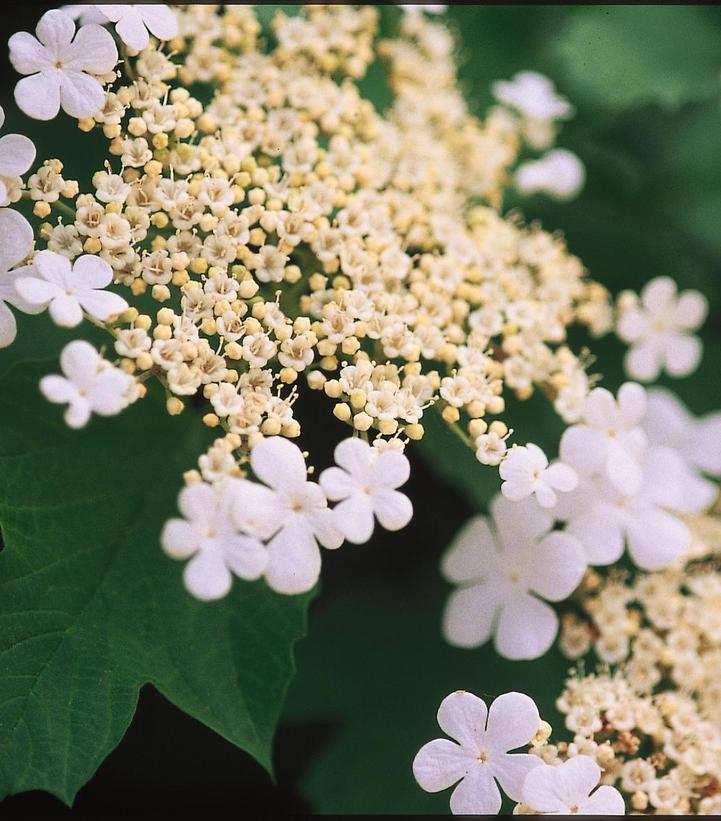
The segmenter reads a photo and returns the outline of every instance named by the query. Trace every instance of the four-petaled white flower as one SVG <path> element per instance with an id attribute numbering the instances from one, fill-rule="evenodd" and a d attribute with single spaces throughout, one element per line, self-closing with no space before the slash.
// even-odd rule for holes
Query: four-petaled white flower
<path id="1" fill-rule="evenodd" d="M 7 303 L 26 313 L 37 313 L 41 310 L 24 301 L 15 289 L 17 280 L 32 273 L 31 266 L 14 267 L 29 255 L 33 247 L 33 231 L 28 221 L 19 213 L 10 209 L 0 209 L 0 348 L 9 346 L 15 339 L 17 332 L 16 320 Z"/>
<path id="2" fill-rule="evenodd" d="M 105 103 L 105 91 L 95 75 L 103 75 L 113 70 L 118 60 L 117 50 L 111 34 L 96 24 L 83 25 L 76 32 L 73 17 L 56 8 L 45 13 L 37 24 L 36 37 L 26 32 L 18 32 L 9 39 L 10 59 L 17 72 L 28 76 L 18 82 L 15 89 L 15 98 L 19 108 L 27 115 L 38 120 L 50 120 L 58 114 L 60 107 L 69 115 L 78 118 L 92 117 Z"/>
<path id="3" fill-rule="evenodd" d="M 28 171 L 35 158 L 36 153 L 34 143 L 25 136 L 18 134 L 8 134 L 0 137 L 0 206 L 9 205 L 7 187 L 2 178 L 13 178 L 21 176 Z M 5 120 L 5 114 L 0 106 L 0 129 L 3 125 Z"/>
<path id="4" fill-rule="evenodd" d="M 558 765 L 545 764 L 530 771 L 526 777 L 522 790 L 523 802 L 531 809 L 541 814 L 562 815 L 591 814 L 600 817 L 625 814 L 625 805 L 621 793 L 612 786 L 602 785 L 592 792 L 599 783 L 602 772 L 596 761 L 588 755 L 577 755 Z"/>
<path id="5" fill-rule="evenodd" d="M 169 41 L 178 35 L 178 24 L 176 14 L 166 4 L 98 4 L 97 7 L 106 18 L 114 23 L 117 34 L 126 45 L 138 53 L 149 44 L 149 32 L 156 36 L 160 41 Z"/>
<path id="6" fill-rule="evenodd" d="M 254 475 L 266 485 L 248 480 L 239 480 L 235 513 L 236 524 L 240 530 L 263 539 L 268 539 L 268 564 L 265 574 L 269 586 L 278 593 L 295 594 L 309 591 L 319 579 L 321 560 L 318 542 L 327 548 L 338 548 L 344 539 L 335 524 L 324 493 L 318 484 L 308 481 L 305 460 L 298 446 L 281 437 L 269 437 L 256 445 L 251 452 L 250 462 Z"/>
<path id="7" fill-rule="evenodd" d="M 82 321 L 83 311 L 96 320 L 103 322 L 127 310 L 128 304 L 120 295 L 103 290 L 111 283 L 113 276 L 112 268 L 105 260 L 93 255 L 82 255 L 72 264 L 67 257 L 44 249 L 33 258 L 32 272 L 40 275 L 24 277 L 16 282 L 16 288 L 20 296 L 28 303 L 42 310 L 49 306 L 49 313 L 56 324 L 63 327 L 75 327 Z"/>
<path id="8" fill-rule="evenodd" d="M 708 302 L 702 294 L 693 290 L 687 290 L 679 294 L 674 280 L 666 276 L 653 279 L 642 290 L 639 303 L 623 311 L 617 323 L 617 333 L 620 339 L 631 345 L 625 356 L 625 368 L 630 377 L 643 381 L 654 381 L 663 368 L 672 376 L 678 377 L 687 375 L 694 371 L 702 358 L 702 342 L 692 333 L 702 325 L 708 310 Z"/>
<path id="9" fill-rule="evenodd" d="M 551 531 L 554 519 L 531 499 L 515 504 L 498 495 L 490 505 L 491 519 L 479 516 L 470 520 L 457 536 L 442 560 L 441 571 L 447 580 L 460 586 L 449 598 L 443 618 L 443 634 L 452 645 L 475 648 L 495 636 L 495 646 L 500 655 L 513 659 L 529 659 L 539 657 L 549 649 L 558 631 L 558 619 L 553 609 L 543 600 L 559 601 L 565 598 L 579 585 L 586 568 L 584 550 L 578 539 L 563 531 Z"/>
<path id="10" fill-rule="evenodd" d="M 521 194 L 528 195 L 539 193 L 545 194 L 557 200 L 565 201 L 574 198 L 581 190 L 585 181 L 585 170 L 583 164 L 576 154 L 565 149 L 553 149 L 537 160 L 522 163 L 516 170 L 514 177 L 515 187 Z"/>
<path id="11" fill-rule="evenodd" d="M 395 489 L 408 481 L 410 467 L 407 457 L 401 453 L 387 449 L 380 451 L 361 439 L 351 437 L 340 442 L 334 451 L 334 459 L 338 466 L 325 469 L 318 480 L 329 501 L 341 502 L 333 508 L 334 523 L 349 542 L 360 544 L 370 540 L 374 527 L 374 516 L 385 529 L 393 531 L 405 527 L 412 517 L 413 509 L 409 498 Z"/>
<path id="12" fill-rule="evenodd" d="M 40 388 L 45 397 L 51 402 L 68 405 L 64 418 L 71 428 L 80 428 L 86 425 L 93 413 L 104 416 L 117 415 L 133 400 L 134 379 L 102 358 L 92 345 L 82 340 L 76 340 L 66 345 L 59 358 L 64 376 L 48 375 L 41 379 Z"/>
<path id="13" fill-rule="evenodd" d="M 640 489 L 634 493 L 622 493 L 602 474 L 582 478 L 578 488 L 564 497 L 554 511 L 556 518 L 567 523 L 565 532 L 573 535 L 582 543 L 588 563 L 594 565 L 609 565 L 621 558 L 626 544 L 633 560 L 638 567 L 650 571 L 659 570 L 671 564 L 689 545 L 690 535 L 687 527 L 674 511 L 687 512 L 689 507 L 698 508 L 698 500 L 689 498 L 689 489 L 684 487 L 684 475 L 678 472 L 680 461 L 668 448 L 649 447 L 642 460 L 643 478 Z"/>
<path id="14" fill-rule="evenodd" d="M 267 565 L 267 551 L 257 538 L 240 533 L 234 523 L 233 509 L 237 503 L 238 480 L 230 479 L 220 486 L 214 486 L 201 482 L 182 488 L 177 505 L 184 518 L 173 518 L 166 523 L 161 536 L 161 543 L 166 553 L 176 559 L 191 559 L 184 569 L 184 582 L 188 591 L 199 600 L 210 601 L 224 597 L 231 590 L 233 574 L 244 580 L 252 581 L 261 577 Z"/>
<path id="15" fill-rule="evenodd" d="M 579 484 L 577 474 L 571 467 L 559 461 L 549 465 L 546 455 L 537 445 L 529 443 L 525 446 L 515 446 L 509 450 L 499 468 L 500 476 L 504 481 L 500 489 L 504 496 L 513 501 L 519 501 L 534 494 L 539 504 L 543 507 L 550 508 L 557 504 L 558 497 L 556 491 L 569 492 Z"/>
<path id="16" fill-rule="evenodd" d="M 646 390 L 636 383 L 626 383 L 619 389 L 617 400 L 606 388 L 597 388 L 591 391 L 585 402 L 582 423 L 571 426 L 563 434 L 560 444 L 560 455 L 562 460 L 570 465 L 581 475 L 591 475 L 602 471 L 614 486 L 623 493 L 632 494 L 639 490 L 643 477 L 641 461 L 646 443 L 646 436 L 640 425 L 646 411 Z"/>
<path id="17" fill-rule="evenodd" d="M 523 784 L 530 771 L 542 765 L 541 759 L 531 754 L 508 752 L 529 744 L 539 729 L 540 719 L 536 705 L 528 696 L 513 691 L 497 697 L 488 709 L 484 701 L 469 692 L 457 691 L 443 699 L 437 714 L 438 724 L 444 732 L 458 743 L 443 739 L 435 739 L 422 747 L 413 761 L 413 773 L 419 785 L 428 792 L 439 792 L 459 782 L 449 799 L 452 814 L 498 814 L 502 801 L 498 784 L 512 800 L 520 801 Z"/>
<path id="18" fill-rule="evenodd" d="M 533 71 L 520 71 L 509 81 L 494 81 L 492 88 L 493 94 L 497 101 L 516 110 L 523 115 L 532 119 L 543 120 L 557 119 L 569 117 L 573 111 L 572 106 L 565 98 L 557 94 L 553 82 L 546 76 Z"/>

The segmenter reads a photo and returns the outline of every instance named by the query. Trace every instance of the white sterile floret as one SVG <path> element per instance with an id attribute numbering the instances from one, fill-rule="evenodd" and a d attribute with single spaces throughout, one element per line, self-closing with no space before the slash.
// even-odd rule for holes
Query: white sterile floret
<path id="1" fill-rule="evenodd" d="M 267 551 L 258 539 L 239 532 L 234 522 L 233 509 L 237 502 L 238 480 L 231 480 L 215 487 L 200 481 L 188 486 L 179 492 L 178 507 L 184 518 L 171 519 L 166 523 L 161 536 L 161 544 L 168 555 L 177 559 L 190 559 L 184 571 L 184 583 L 190 593 L 204 602 L 223 598 L 231 589 L 233 575 L 246 580 L 255 580 L 261 577 L 267 565 Z"/>
<path id="2" fill-rule="evenodd" d="M 106 99 L 103 87 L 95 75 L 103 75 L 113 70 L 118 60 L 117 50 L 112 37 L 104 28 L 95 24 L 82 25 L 75 33 L 75 25 L 71 16 L 60 10 L 50 10 L 42 16 L 36 27 L 37 38 L 26 32 L 15 33 L 9 40 L 10 59 L 17 72 L 28 76 L 18 82 L 15 89 L 15 99 L 21 110 L 30 117 L 41 120 L 50 120 L 58 114 L 60 107 L 69 115 L 78 118 L 92 117 L 103 105 Z"/>
<path id="3" fill-rule="evenodd" d="M 526 777 L 522 790 L 523 802 L 531 809 L 541 814 L 558 814 L 565 815 L 590 814 L 602 817 L 610 815 L 625 815 L 624 799 L 618 790 L 608 785 L 598 786 L 602 773 L 601 768 L 595 760 L 587 755 L 577 755 L 557 765 L 544 764 L 531 770 Z"/>
<path id="4" fill-rule="evenodd" d="M 14 267 L 25 260 L 33 249 L 33 231 L 28 221 L 18 212 L 8 209 L 0 209 L 0 348 L 9 346 L 15 339 L 17 332 L 16 320 L 8 304 L 26 313 L 37 313 L 41 310 L 23 300 L 16 290 L 16 281 L 32 273 L 31 266 Z"/>
<path id="5" fill-rule="evenodd" d="M 240 480 L 235 509 L 236 523 L 240 530 L 268 540 L 268 564 L 265 574 L 269 586 L 278 593 L 295 594 L 309 591 L 319 579 L 321 560 L 318 542 L 327 548 L 338 548 L 344 539 L 335 524 L 325 496 L 319 485 L 308 481 L 305 460 L 298 446 L 283 438 L 275 436 L 263 440 L 252 449 L 250 463 L 254 474 L 264 485 L 248 480 Z"/>
<path id="6" fill-rule="evenodd" d="M 435 739 L 422 747 L 413 761 L 413 772 L 417 782 L 426 792 L 439 792 L 457 784 L 450 797 L 450 809 L 453 814 L 499 814 L 502 802 L 499 786 L 512 800 L 520 801 L 523 784 L 529 772 L 543 764 L 536 755 L 509 752 L 529 744 L 541 725 L 538 709 L 532 699 L 522 693 L 510 692 L 497 697 L 488 709 L 484 701 L 471 693 L 459 690 L 446 697 L 438 708 L 437 719 L 440 729 L 458 743 L 445 739 Z"/>
<path id="7" fill-rule="evenodd" d="M 692 332 L 699 329 L 707 315 L 708 305 L 706 298 L 699 291 L 689 290 L 678 293 L 676 284 L 673 279 L 664 276 L 653 279 L 641 291 L 639 302 L 623 310 L 617 324 L 617 334 L 621 340 L 631 345 L 625 356 L 625 368 L 630 377 L 643 381 L 654 381 L 664 368 L 670 376 L 679 377 L 687 375 L 696 369 L 702 357 L 702 343 Z"/>
<path id="8" fill-rule="evenodd" d="M 368 541 L 373 533 L 375 517 L 386 530 L 394 531 L 405 527 L 412 517 L 413 509 L 408 497 L 396 490 L 408 480 L 410 467 L 407 457 L 402 453 L 389 449 L 380 450 L 357 438 L 347 438 L 336 446 L 334 456 L 337 466 L 326 469 L 319 478 L 319 482 L 328 499 L 338 503 L 333 510 L 335 524 L 349 542 L 360 544 Z"/>
<path id="9" fill-rule="evenodd" d="M 580 582 L 586 567 L 583 547 L 577 538 L 563 531 L 551 531 L 554 518 L 530 499 L 517 504 L 498 495 L 490 504 L 491 517 L 476 516 L 469 521 L 454 540 L 442 560 L 441 572 L 448 581 L 460 587 L 451 594 L 446 606 L 443 621 L 443 634 L 452 645 L 467 647 L 478 647 L 494 636 L 496 649 L 504 658 L 527 659 L 539 657 L 551 646 L 558 629 L 558 619 L 554 611 L 544 600 L 559 601 L 570 595 Z"/>
<path id="10" fill-rule="evenodd" d="M 597 388 L 591 391 L 585 402 L 582 423 L 569 427 L 563 434 L 560 444 L 560 455 L 562 460 L 573 467 L 581 475 L 590 475 L 602 471 L 619 491 L 629 494 L 635 493 L 640 487 L 642 479 L 641 461 L 646 443 L 646 436 L 640 425 L 646 411 L 646 390 L 636 383 L 626 383 L 619 389 L 617 400 L 606 388 Z"/>
<path id="11" fill-rule="evenodd" d="M 33 142 L 25 136 L 17 134 L 8 134 L 0 137 L 0 207 L 10 204 L 10 199 L 8 195 L 8 187 L 2 178 L 18 178 L 27 172 L 35 159 L 36 151 Z M 3 125 L 5 120 L 5 114 L 0 106 L 0 129 Z"/>
<path id="12" fill-rule="evenodd" d="M 516 189 L 521 193 L 527 195 L 542 193 L 559 200 L 571 200 L 582 190 L 585 180 L 585 170 L 583 164 L 576 154 L 565 149 L 556 149 L 549 152 L 537 160 L 523 163 L 516 170 L 514 180 Z"/>
<path id="13" fill-rule="evenodd" d="M 631 557 L 638 567 L 650 571 L 662 569 L 672 563 L 688 546 L 690 539 L 689 530 L 675 512 L 688 512 L 688 507 L 698 507 L 699 499 L 690 498 L 688 488 L 684 488 L 684 476 L 678 473 L 678 461 L 668 449 L 652 447 L 647 449 L 642 461 L 643 477 L 639 490 L 634 493 L 622 493 L 602 474 L 582 478 L 578 488 L 564 497 L 554 511 L 556 518 L 567 523 L 565 532 L 576 536 L 583 545 L 587 561 L 593 565 L 608 565 L 618 561 L 627 545 Z"/>
<path id="14" fill-rule="evenodd" d="M 134 398 L 135 379 L 103 359 L 93 346 L 82 340 L 75 340 L 64 347 L 60 357 L 60 363 L 64 376 L 50 375 L 41 378 L 40 389 L 50 402 L 68 405 L 64 418 L 69 427 L 78 428 L 85 426 L 93 413 L 104 416 L 111 416 L 120 413 Z"/>
<path id="15" fill-rule="evenodd" d="M 557 461 L 550 465 L 544 452 L 534 444 L 530 443 L 525 446 L 515 446 L 508 451 L 499 468 L 500 476 L 504 481 L 500 489 L 504 496 L 513 501 L 519 501 L 534 494 L 541 507 L 552 508 L 557 502 L 557 491 L 568 492 L 574 489 L 578 483 L 577 473 L 563 462 Z"/>
<path id="16" fill-rule="evenodd" d="M 166 4 L 99 4 L 95 7 L 109 20 L 115 23 L 116 32 L 122 41 L 133 50 L 139 52 L 149 44 L 149 32 L 156 36 L 160 41 L 169 41 L 178 35 L 178 24 L 176 14 Z"/>
<path id="17" fill-rule="evenodd" d="M 16 282 L 16 290 L 25 301 L 39 309 L 49 308 L 50 316 L 57 325 L 64 327 L 76 327 L 82 320 L 84 311 L 95 320 L 103 322 L 127 310 L 128 304 L 121 296 L 104 290 L 113 280 L 113 270 L 105 260 L 93 255 L 83 255 L 72 263 L 65 256 L 46 250 L 38 253 L 33 260 L 31 273 L 40 275 L 24 277 Z"/>

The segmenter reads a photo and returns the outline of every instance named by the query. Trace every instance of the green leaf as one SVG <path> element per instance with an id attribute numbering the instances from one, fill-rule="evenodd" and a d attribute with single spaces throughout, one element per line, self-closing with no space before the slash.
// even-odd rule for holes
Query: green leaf
<path id="1" fill-rule="evenodd" d="M 688 101 L 719 95 L 719 72 L 721 68 L 721 30 L 706 8 L 699 6 L 648 6 L 619 5 L 578 8 L 552 40 L 552 46 L 569 83 L 576 86 L 577 94 L 588 94 L 589 102 L 603 108 L 618 110 L 651 102 L 674 109 Z"/>
<path id="2" fill-rule="evenodd" d="M 270 771 L 272 738 L 293 666 L 292 645 L 304 633 L 308 597 L 280 597 L 262 585 L 236 581 L 231 595 L 216 604 L 202 604 L 189 597 L 181 583 L 182 565 L 167 558 L 157 544 L 162 521 L 173 514 L 183 471 L 192 466 L 205 438 L 197 417 L 168 417 L 163 408 L 163 396 L 152 394 L 117 419 L 95 419 L 84 432 L 69 431 L 60 421 L 60 411 L 40 397 L 37 381 L 46 368 L 28 365 L 9 371 L 0 388 L 0 520 L 4 542 L 0 566 L 0 795 L 44 788 L 68 803 L 120 740 L 132 718 L 141 686 L 150 682 L 174 704 L 242 748 Z"/>

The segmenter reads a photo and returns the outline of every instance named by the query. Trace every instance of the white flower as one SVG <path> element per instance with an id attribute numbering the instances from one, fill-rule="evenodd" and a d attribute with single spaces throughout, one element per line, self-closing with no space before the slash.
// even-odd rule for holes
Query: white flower
<path id="1" fill-rule="evenodd" d="M 559 601 L 567 597 L 579 584 L 586 567 L 583 547 L 577 538 L 563 531 L 551 531 L 553 518 L 532 500 L 515 503 L 498 496 L 490 504 L 491 519 L 480 516 L 472 518 L 457 536 L 442 560 L 441 571 L 447 580 L 461 587 L 450 595 L 445 611 L 443 627 L 445 638 L 455 646 L 472 647 L 481 645 L 494 636 L 497 652 L 506 658 L 527 659 L 539 657 L 551 646 L 558 629 L 558 619 L 552 608 L 542 600 Z"/>
<path id="2" fill-rule="evenodd" d="M 120 295 L 102 290 L 111 283 L 113 276 L 112 268 L 105 260 L 93 255 L 84 255 L 76 259 L 74 263 L 62 255 L 46 250 L 38 253 L 33 259 L 32 272 L 40 275 L 26 277 L 16 282 L 16 290 L 25 301 L 41 310 L 49 306 L 49 313 L 56 324 L 63 327 L 76 327 L 82 320 L 84 311 L 94 319 L 102 322 L 128 309 L 128 304 Z"/>
<path id="3" fill-rule="evenodd" d="M 721 412 L 712 413 L 698 419 L 689 412 L 674 394 L 662 388 L 654 388 L 648 391 L 647 409 L 642 424 L 651 445 L 670 448 L 683 463 L 678 470 L 683 497 L 680 509 L 692 511 L 695 507 L 698 511 L 707 510 L 718 494 L 717 483 L 703 478 L 704 473 L 716 478 L 721 477 Z"/>
<path id="4" fill-rule="evenodd" d="M 266 580 L 272 589 L 280 593 L 295 594 L 309 591 L 317 582 L 320 572 L 321 560 L 318 542 L 327 548 L 338 548 L 344 540 L 334 523 L 332 511 L 327 507 L 327 500 L 319 485 L 308 481 L 305 461 L 302 453 L 296 445 L 281 437 L 268 437 L 252 448 L 250 462 L 254 475 L 268 486 L 248 480 L 239 480 L 235 509 L 236 523 L 240 530 L 263 539 L 268 539 L 268 564 L 265 574 Z"/>
<path id="5" fill-rule="evenodd" d="M 177 504 L 184 518 L 173 518 L 165 524 L 161 537 L 161 544 L 168 555 L 177 559 L 191 558 L 184 571 L 184 583 L 190 594 L 203 601 L 210 601 L 224 597 L 231 590 L 233 574 L 250 582 L 261 577 L 267 565 L 267 551 L 257 538 L 239 533 L 234 523 L 233 510 L 237 502 L 238 480 L 232 479 L 217 487 L 201 482 L 182 488 Z"/>
<path id="6" fill-rule="evenodd" d="M 77 118 L 92 117 L 105 103 L 105 93 L 101 84 L 94 75 L 103 75 L 113 70 L 119 57 L 112 36 L 103 28 L 95 24 L 82 25 L 76 33 L 72 17 L 63 11 L 55 9 L 47 12 L 42 16 L 36 27 L 37 38 L 26 32 L 18 32 L 9 38 L 10 59 L 17 72 L 28 76 L 18 82 L 15 89 L 15 99 L 21 110 L 30 117 L 41 120 L 50 120 L 57 115 L 61 106 L 66 113 Z"/>
<path id="7" fill-rule="evenodd" d="M 606 565 L 614 563 L 622 556 L 625 543 L 634 562 L 643 570 L 659 570 L 671 564 L 688 546 L 690 536 L 686 525 L 670 511 L 684 509 L 683 476 L 677 474 L 678 462 L 668 448 L 648 448 L 643 460 L 643 480 L 639 490 L 632 494 L 624 494 L 612 485 L 604 475 L 598 474 L 592 478 L 583 478 L 576 490 L 563 498 L 554 512 L 556 518 L 567 522 L 566 532 L 577 537 L 583 545 L 589 565 Z"/>
<path id="8" fill-rule="evenodd" d="M 23 261 L 33 249 L 33 230 L 27 220 L 19 213 L 10 209 L 0 209 L 0 348 L 9 346 L 15 339 L 17 332 L 16 320 L 6 303 L 12 305 L 25 313 L 38 313 L 39 309 L 25 302 L 16 291 L 16 281 L 32 272 L 32 268 L 28 266 L 14 268 L 18 263 Z"/>
<path id="9" fill-rule="evenodd" d="M 646 443 L 646 436 L 640 425 L 646 411 L 646 390 L 636 383 L 626 383 L 619 389 L 617 401 L 606 388 L 597 388 L 591 391 L 585 401 L 582 423 L 569 427 L 563 434 L 560 444 L 560 459 L 572 466 L 579 474 L 588 476 L 602 471 L 617 489 L 628 494 L 635 493 L 640 487 L 642 479 L 641 461 Z"/>
<path id="10" fill-rule="evenodd" d="M 573 110 L 568 100 L 557 94 L 553 83 L 549 78 L 539 73 L 531 71 L 523 71 L 516 74 L 511 81 L 496 81 L 492 87 L 493 95 L 498 102 L 517 111 L 523 116 L 533 120 L 544 121 L 567 118 L 572 115 Z"/>
<path id="11" fill-rule="evenodd" d="M 452 814 L 498 814 L 502 801 L 498 784 L 511 799 L 519 801 L 524 781 L 529 773 L 542 764 L 540 757 L 524 753 L 508 754 L 512 750 L 528 745 L 540 727 L 540 717 L 535 703 L 526 695 L 515 692 L 505 693 L 494 700 L 489 710 L 483 700 L 466 691 L 456 691 L 445 698 L 439 707 L 437 718 L 440 728 L 458 743 L 443 739 L 435 739 L 422 747 L 413 761 L 413 773 L 419 785 L 428 792 L 439 792 L 459 782 L 449 799 Z"/>
<path id="12" fill-rule="evenodd" d="M 543 814 L 565 815 L 590 814 L 600 816 L 625 815 L 625 805 L 621 793 L 612 786 L 604 785 L 591 792 L 599 783 L 602 773 L 601 769 L 594 759 L 586 755 L 577 755 L 558 765 L 545 764 L 530 771 L 526 777 L 522 790 L 523 802 L 531 809 Z"/>
<path id="13" fill-rule="evenodd" d="M 620 339 L 631 345 L 625 356 L 625 368 L 630 377 L 643 381 L 654 381 L 663 368 L 672 376 L 678 377 L 687 375 L 694 371 L 702 358 L 702 342 L 691 333 L 702 325 L 708 310 L 708 303 L 702 294 L 692 289 L 678 294 L 676 283 L 669 277 L 657 277 L 649 282 L 642 290 L 638 304 L 623 311 L 618 321 L 617 332 Z"/>
<path id="14" fill-rule="evenodd" d="M 67 4 L 60 7 L 60 9 L 82 24 L 95 23 L 103 25 L 107 22 L 107 18 L 99 11 L 95 5 L 91 4 Z"/>
<path id="15" fill-rule="evenodd" d="M 381 451 L 358 438 L 351 437 L 342 441 L 335 449 L 334 458 L 339 467 L 328 468 L 320 475 L 319 482 L 329 500 L 339 502 L 332 510 L 335 524 L 349 542 L 360 544 L 369 541 L 374 528 L 374 516 L 385 529 L 394 531 L 406 527 L 412 516 L 413 510 L 410 499 L 395 489 L 407 482 L 410 471 L 408 459 L 404 454 L 388 449 Z"/>
<path id="16" fill-rule="evenodd" d="M 542 193 L 559 200 L 569 200 L 575 197 L 581 190 L 585 181 L 585 170 L 583 164 L 576 154 L 564 149 L 554 149 L 537 160 L 523 163 L 516 169 L 514 181 L 517 190 L 524 195 Z"/>
<path id="17" fill-rule="evenodd" d="M 573 490 L 578 485 L 578 478 L 574 470 L 562 462 L 558 461 L 549 466 L 548 460 L 544 452 L 536 445 L 530 443 L 525 446 L 514 446 L 506 455 L 499 468 L 500 476 L 504 481 L 501 487 L 502 494 L 512 501 L 519 501 L 534 494 L 539 504 L 547 508 L 553 507 L 557 502 L 556 490 L 566 492 Z"/>
<path id="18" fill-rule="evenodd" d="M 34 144 L 29 138 L 18 134 L 7 134 L 0 138 L 0 206 L 9 205 L 7 187 L 2 177 L 12 178 L 21 176 L 28 171 L 34 160 L 36 153 Z M 5 114 L 0 106 L 0 129 L 3 125 L 5 120 Z"/>
<path id="19" fill-rule="evenodd" d="M 149 44 L 149 31 L 161 41 L 169 41 L 178 35 L 178 24 L 176 14 L 165 4 L 98 4 L 97 7 L 106 18 L 116 24 L 115 28 L 118 35 L 125 44 L 138 53 Z"/>
<path id="20" fill-rule="evenodd" d="M 102 358 L 92 345 L 82 340 L 76 340 L 66 345 L 61 354 L 60 363 L 64 376 L 50 375 L 42 378 L 40 388 L 45 397 L 53 403 L 68 404 L 64 419 L 70 427 L 80 428 L 86 425 L 93 413 L 104 416 L 116 415 L 130 403 L 135 383 L 134 379 Z"/>

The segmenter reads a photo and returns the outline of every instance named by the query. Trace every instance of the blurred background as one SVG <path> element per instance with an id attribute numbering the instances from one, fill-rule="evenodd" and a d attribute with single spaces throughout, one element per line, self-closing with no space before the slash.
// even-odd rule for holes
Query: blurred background
<path id="1" fill-rule="evenodd" d="M 147 686 L 129 733 L 77 798 L 75 810 L 86 813 L 201 812 L 447 813 L 447 795 L 427 796 L 414 783 L 409 766 L 418 747 L 436 734 L 436 706 L 447 693 L 461 687 L 489 697 L 519 688 L 536 698 L 543 716 L 554 724 L 554 701 L 568 664 L 555 649 L 537 662 L 513 663 L 501 660 L 490 647 L 468 652 L 446 646 L 439 633 L 440 614 L 448 589 L 437 574 L 438 558 L 461 523 L 486 503 L 498 485 L 497 473 L 479 467 L 469 451 L 457 451 L 453 438 L 438 429 L 423 443 L 408 490 L 417 510 L 412 524 L 400 534 L 378 534 L 369 545 L 326 554 L 321 593 L 310 609 L 309 636 L 297 646 L 297 672 L 276 746 L 276 785 L 251 758 L 182 713 Z M 640 288 L 651 278 L 664 274 L 707 295 L 712 310 L 702 334 L 705 356 L 697 373 L 683 380 L 665 381 L 696 414 L 721 406 L 721 8 L 710 6 L 463 6 L 450 7 L 446 17 L 458 34 L 460 73 L 472 110 L 481 116 L 491 101 L 490 84 L 527 68 L 547 74 L 576 108 L 576 117 L 563 126 L 557 145 L 574 151 L 586 165 L 587 183 L 578 198 L 567 204 L 510 195 L 503 209 L 520 208 L 529 222 L 538 218 L 548 230 L 560 230 L 593 277 L 614 291 Z M 3 79 L 0 100 L 7 114 L 5 130 L 26 133 L 36 141 L 39 156 L 79 160 L 78 131 L 67 117 L 44 125 L 21 118 L 11 99 L 15 76 L 3 48 L 0 61 Z M 562 426 L 542 400 L 535 398 L 511 410 L 516 428 L 534 429 L 533 440 L 554 453 Z M 575 343 L 590 345 L 606 386 L 615 390 L 622 381 L 622 346 L 616 339 L 590 340 L 579 336 Z M 68 808 L 51 796 L 33 793 L 7 799 L 0 809 L 15 815 L 64 814 Z M 32 30 L 45 5 L 8 5 L 0 21 L 3 42 L 16 30 Z M 379 67 L 373 67 L 364 90 L 381 107 L 388 98 Z M 19 342 L 45 352 L 58 350 L 53 336 L 24 333 Z M 384 6 L 382 24 L 390 30 L 400 11 Z M 326 456 L 314 439 L 328 438 L 323 414 L 325 437 L 306 435 L 320 459 Z M 0 354 L 0 369 L 12 359 L 12 349 Z"/>

